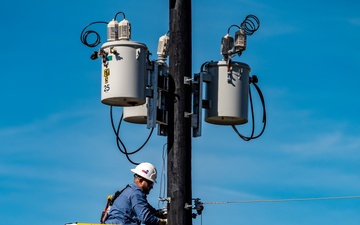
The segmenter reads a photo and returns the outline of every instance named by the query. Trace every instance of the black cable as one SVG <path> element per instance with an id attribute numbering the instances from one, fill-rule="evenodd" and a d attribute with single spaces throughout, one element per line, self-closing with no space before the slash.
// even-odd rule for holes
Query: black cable
<path id="1" fill-rule="evenodd" d="M 129 154 L 128 154 L 125 146 L 121 139 L 119 137 L 120 126 L 123 118 L 123 112 L 122 114 L 119 121 L 118 127 L 115 131 L 115 128 L 112 117 L 112 105 L 111 107 L 111 116 L 112 126 L 115 133 L 116 137 L 117 146 L 121 153 L 123 153 L 125 155 L 129 162 L 135 165 L 137 165 L 140 163 L 136 163 L 130 159 Z M 120 142 L 124 149 L 125 150 L 122 150 L 119 144 Z"/>
<path id="2" fill-rule="evenodd" d="M 146 140 L 138 149 L 133 151 L 134 152 L 127 152 L 127 151 L 124 144 L 123 143 L 120 138 L 120 128 L 123 117 L 123 113 L 122 112 L 121 118 L 119 122 L 118 127 L 116 133 L 117 138 L 118 136 L 118 142 L 119 140 L 124 148 L 124 152 L 122 153 L 129 155 L 134 154 L 138 152 L 146 145 L 150 138 L 153 132 L 154 128 L 152 128 L 149 135 Z"/>
<path id="3" fill-rule="evenodd" d="M 263 116 L 262 123 L 263 121 L 263 126 L 262 131 L 256 136 L 252 138 L 255 139 L 261 136 L 263 133 L 266 127 L 266 112 L 265 101 L 262 93 L 260 89 L 256 83 L 253 83 L 253 84 L 257 91 L 261 101 L 263 108 Z"/>
<path id="4" fill-rule="evenodd" d="M 200 72 L 204 72 L 204 68 L 209 65 L 209 64 L 213 62 L 212 59 L 211 61 L 207 61 L 201 65 Z"/>
<path id="5" fill-rule="evenodd" d="M 135 165 L 137 165 L 140 163 L 136 163 L 131 160 L 129 156 L 138 152 L 147 144 L 154 130 L 154 128 L 151 129 L 150 133 L 144 143 L 137 149 L 131 152 L 128 152 L 125 145 L 121 139 L 120 136 L 120 129 L 123 118 L 123 112 L 122 114 L 117 128 L 115 128 L 113 117 L 112 106 L 110 106 L 110 110 L 111 124 L 116 137 L 117 146 L 121 153 L 122 153 L 127 157 L 128 161 Z"/>
<path id="6" fill-rule="evenodd" d="M 253 139 L 254 132 L 255 128 L 254 111 L 252 99 L 251 90 L 249 87 L 249 95 L 251 111 L 252 121 L 252 131 L 250 136 L 248 137 L 241 134 L 237 129 L 235 125 L 232 125 L 232 127 L 234 130 L 238 135 L 239 136 L 245 141 L 249 141 Z"/>
<path id="7" fill-rule="evenodd" d="M 113 119 L 112 106 L 110 106 L 110 115 L 111 123 L 113 130 L 117 137 L 118 130 L 117 132 L 117 129 L 115 129 L 114 121 Z M 120 148 L 119 143 L 120 142 L 123 147 L 123 148 L 127 149 L 126 148 L 124 144 L 121 140 L 122 139 L 118 140 L 117 138 L 117 143 L 120 151 L 124 154 L 126 154 L 126 151 L 124 151 Z M 119 122 L 120 124 L 123 118 L 123 113 L 120 118 Z"/>
<path id="8" fill-rule="evenodd" d="M 80 35 L 80 39 L 81 43 L 82 43 L 87 46 L 91 48 L 95 47 L 101 43 L 101 39 L 99 33 L 93 30 L 89 30 L 85 32 L 86 29 L 90 26 L 94 24 L 100 24 L 98 23 L 104 24 L 108 24 L 107 22 L 101 21 L 97 21 L 89 24 L 83 29 Z M 87 40 L 87 39 L 90 34 L 95 34 L 96 38 L 96 39 L 93 43 L 89 43 Z"/>
<path id="9" fill-rule="evenodd" d="M 232 125 L 233 130 L 237 133 L 239 137 L 243 139 L 244 141 L 248 141 L 259 138 L 263 133 L 266 127 L 266 112 L 265 101 L 262 93 L 260 89 L 256 83 L 258 82 L 258 78 L 255 76 L 254 76 L 250 78 L 250 83 L 253 84 L 258 93 L 263 109 L 263 117 L 262 119 L 263 127 L 261 131 L 258 135 L 254 136 L 255 125 L 254 112 L 253 104 L 252 99 L 251 89 L 249 87 L 249 94 L 251 110 L 252 120 L 252 131 L 250 136 L 248 137 L 241 134 L 237 129 L 235 125 Z"/>
<path id="10" fill-rule="evenodd" d="M 81 43 L 82 43 L 87 46 L 91 48 L 95 47 L 101 43 L 101 39 L 99 33 L 93 30 L 89 30 L 85 32 L 86 29 L 90 26 L 94 24 L 100 24 L 98 23 L 104 24 L 108 24 L 108 22 L 102 21 L 97 21 L 89 24 L 83 29 L 80 35 L 80 39 Z M 90 43 L 87 40 L 88 36 L 92 34 L 96 34 L 95 35 L 96 38 L 94 42 Z M 115 21 L 119 14 L 122 14 L 125 20 L 125 17 L 126 19 L 125 13 L 121 12 L 117 12 L 114 18 Z"/>
<path id="11" fill-rule="evenodd" d="M 118 135 L 119 133 L 119 128 L 123 118 L 123 113 L 120 118 L 119 123 L 118 129 L 115 129 L 114 120 L 113 122 L 112 106 L 110 106 L 111 125 L 112 125 L 113 130 L 116 136 L 117 140 L 116 139 L 117 146 L 121 153 L 123 153 L 127 158 L 129 162 L 135 165 L 137 165 L 140 163 L 136 163 L 130 159 L 129 154 L 127 152 L 126 148 L 124 144 L 121 140 Z M 122 150 L 119 144 L 119 143 L 123 146 L 124 150 Z"/>
<path id="12" fill-rule="evenodd" d="M 116 14 L 114 18 L 115 21 L 117 17 L 119 14 L 122 14 L 125 20 L 126 18 L 125 13 L 121 12 L 120 12 L 116 13 Z"/>
<path id="13" fill-rule="evenodd" d="M 260 26 L 260 22 L 258 18 L 254 15 L 251 15 L 251 14 L 247 16 L 246 17 L 242 23 L 241 23 L 240 27 L 244 30 L 245 34 L 250 36 L 251 35 L 256 31 L 258 30 Z"/>
<path id="14" fill-rule="evenodd" d="M 237 27 L 238 29 L 242 29 L 237 25 L 234 24 L 232 25 L 228 28 L 228 35 L 230 33 L 230 29 L 233 27 Z"/>

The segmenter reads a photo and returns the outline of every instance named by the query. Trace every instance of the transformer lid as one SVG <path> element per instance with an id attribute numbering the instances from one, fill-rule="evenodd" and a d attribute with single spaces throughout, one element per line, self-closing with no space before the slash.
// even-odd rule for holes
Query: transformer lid
<path id="1" fill-rule="evenodd" d="M 126 46 L 136 48 L 145 48 L 146 50 L 148 49 L 146 45 L 142 43 L 138 42 L 131 41 L 127 40 L 115 40 L 117 41 L 112 41 L 104 43 L 100 48 L 101 50 L 108 47 L 121 46 Z"/>

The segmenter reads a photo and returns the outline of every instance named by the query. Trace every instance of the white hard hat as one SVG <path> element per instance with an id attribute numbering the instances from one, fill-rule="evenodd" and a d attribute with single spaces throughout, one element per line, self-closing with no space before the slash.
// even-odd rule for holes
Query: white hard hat
<path id="1" fill-rule="evenodd" d="M 140 176 L 146 179 L 156 183 L 157 173 L 156 169 L 152 164 L 147 162 L 143 162 L 138 165 L 133 169 L 131 169 L 131 171 Z"/>

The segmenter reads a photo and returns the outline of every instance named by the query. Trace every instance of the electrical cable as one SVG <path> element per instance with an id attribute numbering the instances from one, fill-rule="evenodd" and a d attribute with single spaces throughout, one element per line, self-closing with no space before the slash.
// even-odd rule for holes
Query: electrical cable
<path id="1" fill-rule="evenodd" d="M 239 26 L 235 24 L 231 25 L 228 29 L 228 35 L 230 33 L 230 29 L 233 27 L 236 27 L 240 30 L 241 29 L 240 26 Z"/>
<path id="2" fill-rule="evenodd" d="M 256 83 L 255 82 L 251 83 L 253 84 L 257 91 L 261 101 L 261 103 L 263 107 L 263 120 L 262 118 L 263 127 L 261 131 L 257 136 L 253 137 L 253 139 L 259 138 L 263 133 L 265 129 L 266 125 L 266 112 L 265 101 L 262 93 L 260 89 Z"/>
<path id="3" fill-rule="evenodd" d="M 114 18 L 115 21 L 117 17 L 119 14 L 122 14 L 125 20 L 126 18 L 125 13 L 121 12 L 120 12 L 116 13 L 116 14 Z"/>
<path id="4" fill-rule="evenodd" d="M 305 201 L 315 201 L 332 200 L 351 199 L 360 199 L 360 196 L 339 196 L 335 197 L 329 197 L 309 198 L 296 198 L 284 199 L 280 199 L 260 200 L 235 200 L 231 201 L 213 202 L 202 202 L 202 204 L 224 204 L 243 203 L 269 203 L 280 202 L 278 203 L 285 202 Z"/>
<path id="5" fill-rule="evenodd" d="M 207 61 L 201 65 L 200 70 L 200 72 L 204 72 L 204 68 L 208 66 L 209 64 L 213 62 L 213 60 L 209 61 Z"/>
<path id="6" fill-rule="evenodd" d="M 153 132 L 154 128 L 152 128 L 149 135 L 146 140 L 138 149 L 133 151 L 134 152 L 128 152 L 127 154 L 129 155 L 134 154 L 138 152 L 146 145 L 150 138 Z M 116 134 L 118 136 L 118 140 L 121 142 L 125 149 L 125 147 L 123 143 L 120 138 L 119 134 L 120 132 L 120 128 L 121 122 L 120 120 Z M 123 117 L 123 112 L 121 117 L 122 119 Z"/>
<path id="7" fill-rule="evenodd" d="M 97 21 L 89 24 L 83 29 L 80 35 L 80 39 L 81 43 L 82 43 L 87 46 L 91 48 L 95 47 L 101 43 L 101 39 L 99 33 L 93 30 L 89 30 L 85 32 L 86 29 L 90 26 L 94 24 L 108 24 L 108 22 L 101 21 Z M 88 42 L 87 38 L 88 38 L 90 34 L 95 34 L 96 38 L 94 42 L 90 43 Z"/>
<path id="8" fill-rule="evenodd" d="M 251 15 L 251 14 L 247 16 L 246 17 L 242 23 L 241 22 L 240 28 L 244 30 L 245 34 L 250 36 L 251 35 L 256 31 L 258 30 L 260 26 L 260 22 L 258 18 L 254 15 Z"/>
<path id="9" fill-rule="evenodd" d="M 263 126 L 261 131 L 258 135 L 254 136 L 255 126 L 255 118 L 252 96 L 250 87 L 249 89 L 249 95 L 251 111 L 252 121 L 252 128 L 251 135 L 247 137 L 247 136 L 242 135 L 238 130 L 235 125 L 231 125 L 233 129 L 238 135 L 241 138 L 245 141 L 248 141 L 259 138 L 263 133 L 266 127 L 266 110 L 264 97 L 260 89 L 256 83 L 258 82 L 258 80 L 257 76 L 254 76 L 250 78 L 250 83 L 253 84 L 258 93 L 259 97 L 260 98 L 263 110 L 263 116 L 262 120 Z"/>
<path id="10" fill-rule="evenodd" d="M 94 24 L 108 24 L 108 22 L 102 21 L 97 21 L 89 24 L 83 29 L 80 35 L 80 39 L 81 43 L 82 43 L 87 46 L 91 48 L 95 47 L 101 43 L 101 41 L 100 34 L 97 32 L 93 30 L 89 30 L 85 32 L 86 29 L 90 26 Z M 91 34 L 95 34 L 96 39 L 95 40 L 94 42 L 90 43 L 89 43 L 87 39 Z M 122 14 L 125 20 L 126 18 L 125 13 L 121 12 L 119 12 L 115 14 L 114 19 L 115 21 L 119 14 Z"/>
<path id="11" fill-rule="evenodd" d="M 136 163 L 130 159 L 129 155 L 135 154 L 136 153 L 140 151 L 147 143 L 152 135 L 154 128 L 152 128 L 147 138 L 143 144 L 137 149 L 131 152 L 128 152 L 125 145 L 121 139 L 120 136 L 120 129 L 123 118 L 123 112 L 122 114 L 119 121 L 117 128 L 115 128 L 115 124 L 114 123 L 112 106 L 110 106 L 110 114 L 111 124 L 114 132 L 116 136 L 116 140 L 117 146 L 121 153 L 123 153 L 127 158 L 129 162 L 135 165 L 137 165 L 140 163 Z"/>
<path id="12" fill-rule="evenodd" d="M 136 163 L 131 160 L 124 144 L 121 139 L 120 140 L 118 133 L 119 135 L 119 128 L 116 131 L 115 126 L 113 121 L 112 110 L 112 106 L 110 106 L 111 121 L 112 127 L 117 139 L 116 144 L 117 142 L 117 146 L 121 153 L 125 154 L 125 155 L 129 162 L 135 165 L 137 165 L 140 163 Z M 118 127 L 120 127 L 121 122 L 123 118 L 123 114 L 122 114 L 119 121 L 119 125 Z M 122 150 L 119 144 L 119 143 L 123 146 L 124 150 Z"/>

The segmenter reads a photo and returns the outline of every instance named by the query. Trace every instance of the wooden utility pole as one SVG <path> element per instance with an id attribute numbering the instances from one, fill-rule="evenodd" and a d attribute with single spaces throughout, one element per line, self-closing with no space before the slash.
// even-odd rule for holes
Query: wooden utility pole
<path id="1" fill-rule="evenodd" d="M 168 182 L 168 197 L 170 197 L 170 202 L 168 212 L 168 225 L 192 225 L 192 213 L 191 209 L 185 209 L 185 204 L 192 204 L 191 169 L 191 117 L 186 118 L 186 113 L 191 113 L 191 86 L 184 83 L 186 77 L 192 77 L 192 33 L 191 10 L 191 0 L 169 0 L 170 14 L 170 32 L 169 55 L 169 70 L 171 83 L 170 87 L 170 97 L 168 120 L 168 166 L 167 170 Z"/>

